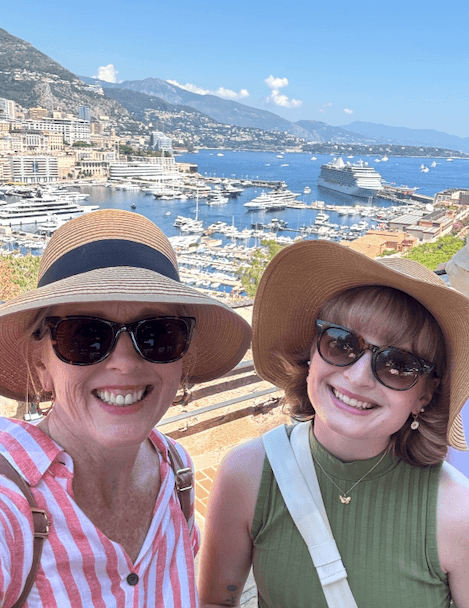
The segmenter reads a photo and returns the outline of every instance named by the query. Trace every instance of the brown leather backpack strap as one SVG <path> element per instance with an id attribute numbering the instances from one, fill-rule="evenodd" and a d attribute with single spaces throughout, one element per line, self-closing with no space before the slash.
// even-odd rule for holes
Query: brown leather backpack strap
<path id="1" fill-rule="evenodd" d="M 17 485 L 26 498 L 31 508 L 34 525 L 33 558 L 31 569 L 26 580 L 23 590 L 19 598 L 12 608 L 20 608 L 25 602 L 30 592 L 36 578 L 40 563 L 44 541 L 47 537 L 49 532 L 50 524 L 45 510 L 39 509 L 29 486 L 17 472 L 4 456 L 0 455 L 0 474 L 5 476 Z"/>
<path id="2" fill-rule="evenodd" d="M 193 486 L 193 472 L 191 467 L 185 467 L 177 448 L 168 439 L 166 442 L 168 450 L 168 454 L 171 466 L 174 472 L 176 480 L 175 484 L 182 511 L 185 517 L 186 521 L 189 521 L 190 515 L 190 491 Z"/>

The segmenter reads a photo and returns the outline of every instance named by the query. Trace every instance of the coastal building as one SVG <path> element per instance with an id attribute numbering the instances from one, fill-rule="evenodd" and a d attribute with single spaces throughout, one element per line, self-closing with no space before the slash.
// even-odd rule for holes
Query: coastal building
<path id="1" fill-rule="evenodd" d="M 5 119 L 11 121 L 15 121 L 15 105 L 14 101 L 4 98 L 0 98 L 0 118 Z"/>
<path id="2" fill-rule="evenodd" d="M 447 189 L 447 190 L 437 193 L 434 198 L 434 203 L 447 206 L 460 205 L 469 205 L 469 190 L 457 189 Z"/>
<path id="3" fill-rule="evenodd" d="M 35 184 L 53 182 L 58 181 L 58 165 L 57 158 L 50 156 L 18 156 L 10 157 L 11 180 L 27 184 Z"/>
<path id="4" fill-rule="evenodd" d="M 429 213 L 416 210 L 389 221 L 390 230 L 404 231 L 422 241 L 427 241 L 440 236 L 444 233 L 449 231 L 452 227 L 454 220 L 453 216 L 447 214 L 445 209 L 439 209 Z"/>
<path id="5" fill-rule="evenodd" d="M 89 121 L 73 118 L 55 118 L 46 117 L 36 120 L 28 120 L 20 121 L 19 127 L 23 130 L 35 131 L 51 133 L 58 133 L 62 135 L 64 142 L 72 145 L 78 141 L 82 141 L 86 143 L 90 143 L 90 125 Z"/>
<path id="6" fill-rule="evenodd" d="M 172 139 L 164 134 L 166 133 L 158 131 L 153 131 L 150 136 L 150 143 L 151 147 L 155 150 L 166 152 L 173 154 L 173 150 Z"/>
<path id="7" fill-rule="evenodd" d="M 0 156 L 0 181 L 11 181 L 12 177 L 11 176 L 11 167 L 9 158 L 5 157 L 1 158 Z"/>
<path id="8" fill-rule="evenodd" d="M 39 132 L 34 132 L 24 131 L 22 132 L 16 132 L 0 134 L 0 152 L 7 154 L 54 154 L 64 149 L 63 136 L 53 133 L 47 134 Z"/>
<path id="9" fill-rule="evenodd" d="M 172 156 L 167 157 L 163 156 L 161 157 L 145 157 L 145 160 L 141 157 L 130 157 L 129 161 L 123 161 L 115 162 L 110 164 L 110 179 L 130 179 L 135 178 L 161 181 L 175 179 L 177 172 L 177 166 Z"/>
<path id="10" fill-rule="evenodd" d="M 44 108 L 38 107 L 34 107 L 36 108 L 30 108 L 29 111 L 29 115 L 30 119 L 35 120 L 40 120 L 48 116 L 48 110 Z"/>
<path id="11" fill-rule="evenodd" d="M 91 114 L 90 109 L 88 106 L 79 106 L 79 118 L 86 121 L 90 122 L 91 118 Z"/>
<path id="12" fill-rule="evenodd" d="M 398 231 L 368 230 L 366 235 L 352 241 L 342 241 L 341 244 L 354 250 L 364 254 L 373 259 L 379 256 L 385 251 L 393 250 L 397 253 L 406 251 L 419 244 L 418 237 L 409 235 L 405 232 Z"/>
<path id="13" fill-rule="evenodd" d="M 77 162 L 72 172 L 75 178 L 80 173 L 89 177 L 98 177 L 107 178 L 110 174 L 110 163 L 114 163 L 116 160 L 116 154 L 114 150 L 108 150 L 104 151 L 98 150 L 81 150 L 76 153 Z"/>

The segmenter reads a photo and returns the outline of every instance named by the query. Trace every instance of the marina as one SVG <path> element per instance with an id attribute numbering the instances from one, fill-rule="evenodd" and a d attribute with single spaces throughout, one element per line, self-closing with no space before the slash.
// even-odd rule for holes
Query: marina
<path id="1" fill-rule="evenodd" d="M 236 273 L 265 239 L 275 240 L 281 244 L 288 244 L 300 239 L 352 240 L 366 233 L 368 229 L 385 229 L 391 220 L 410 211 L 425 212 L 432 203 L 434 194 L 451 186 L 464 187 L 466 183 L 465 160 L 447 163 L 437 159 L 426 159 L 430 172 L 420 172 L 421 158 L 391 158 L 379 165 L 384 185 L 382 190 L 365 198 L 352 196 L 322 188 L 318 185 L 321 166 L 328 163 L 332 157 L 327 155 L 317 156 L 317 162 L 311 162 L 311 156 L 302 154 L 283 154 L 284 159 L 277 159 L 274 153 L 244 153 L 224 151 L 222 158 L 201 150 L 198 154 L 184 155 L 181 160 L 198 164 L 199 176 L 179 174 L 165 190 L 159 185 L 146 182 L 105 183 L 85 183 L 42 194 L 42 201 L 29 201 L 32 207 L 52 204 L 55 196 L 65 208 L 72 203 L 80 207 L 128 209 L 143 214 L 156 223 L 170 238 L 178 252 L 183 280 L 200 289 L 206 289 L 222 297 L 240 289 L 239 278 Z M 3 253 L 17 251 L 41 255 L 47 237 L 60 223 L 59 216 L 50 210 L 45 216 L 33 216 L 33 221 L 24 215 L 20 224 L 12 223 L 12 234 L 3 237 Z M 29 193 L 27 188 L 13 193 L 3 186 L 0 191 L 5 190 L 4 200 L 0 202 L 0 215 L 16 204 L 25 211 L 29 200 L 18 197 Z M 255 201 L 269 204 L 249 207 Z"/>

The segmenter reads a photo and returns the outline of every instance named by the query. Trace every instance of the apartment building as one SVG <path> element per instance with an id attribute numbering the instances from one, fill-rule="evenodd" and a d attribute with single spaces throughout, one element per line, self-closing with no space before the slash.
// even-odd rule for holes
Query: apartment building
<path id="1" fill-rule="evenodd" d="M 11 180 L 28 184 L 35 184 L 53 182 L 58 181 L 58 165 L 57 158 L 50 156 L 16 156 L 10 157 Z"/>
<path id="2" fill-rule="evenodd" d="M 30 119 L 35 120 L 40 120 L 48 116 L 48 110 L 44 108 L 38 107 L 34 107 L 36 108 L 30 108 L 29 111 L 29 115 Z"/>
<path id="3" fill-rule="evenodd" d="M 0 98 L 0 118 L 11 121 L 15 120 L 16 113 L 15 110 L 15 105 L 14 101 L 4 98 Z"/>
<path id="4" fill-rule="evenodd" d="M 72 145 L 78 141 L 90 143 L 90 122 L 80 119 L 56 118 L 45 117 L 37 120 L 27 120 L 21 121 L 19 125 L 21 129 L 33 131 L 39 131 L 43 132 L 61 134 L 64 142 Z"/>
<path id="5" fill-rule="evenodd" d="M 169 152 L 173 155 L 173 150 L 172 139 L 164 134 L 166 133 L 158 131 L 153 131 L 150 136 L 150 144 L 154 150 L 165 151 Z"/>
<path id="6" fill-rule="evenodd" d="M 91 120 L 91 112 L 89 107 L 87 106 L 79 106 L 79 118 L 86 121 L 90 122 Z"/>

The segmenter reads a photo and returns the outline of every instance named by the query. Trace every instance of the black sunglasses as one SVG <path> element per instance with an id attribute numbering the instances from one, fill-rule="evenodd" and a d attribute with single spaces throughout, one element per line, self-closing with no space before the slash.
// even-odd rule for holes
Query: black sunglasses
<path id="1" fill-rule="evenodd" d="M 391 346 L 380 347 L 368 343 L 360 336 L 351 330 L 336 324 L 316 320 L 317 346 L 319 354 L 324 361 L 334 366 L 343 367 L 354 364 L 368 349 L 372 352 L 372 359 L 371 366 L 374 377 L 383 385 L 394 390 L 403 391 L 412 388 L 417 382 L 420 376 L 433 371 L 435 364 L 407 351 Z"/>
<path id="2" fill-rule="evenodd" d="M 47 317 L 46 322 L 51 334 L 53 349 L 58 358 L 67 364 L 83 366 L 96 364 L 104 360 L 112 353 L 121 332 L 127 331 L 130 335 L 134 348 L 141 357 L 149 362 L 161 364 L 174 362 L 180 359 L 188 350 L 196 320 L 192 317 L 175 317 L 167 316 L 163 317 L 147 318 L 130 323 L 119 323 L 93 316 L 69 316 L 65 317 Z"/>

